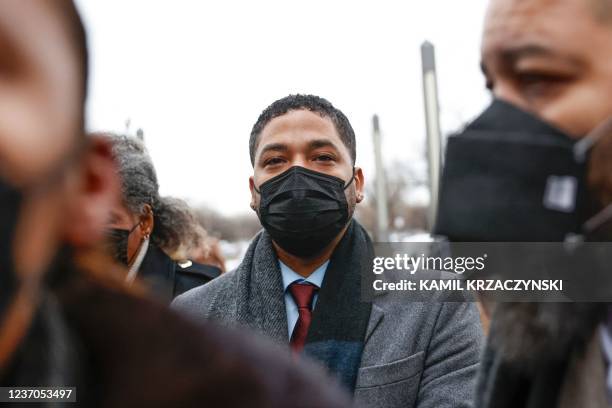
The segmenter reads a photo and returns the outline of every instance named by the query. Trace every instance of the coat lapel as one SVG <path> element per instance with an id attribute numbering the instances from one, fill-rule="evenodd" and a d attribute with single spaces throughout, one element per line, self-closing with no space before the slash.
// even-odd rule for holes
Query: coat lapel
<path id="1" fill-rule="evenodd" d="M 371 336 L 374 332 L 383 319 L 384 317 L 384 310 L 378 306 L 373 302 L 368 325 L 365 338 L 364 345 L 368 345 L 367 344 Z"/>

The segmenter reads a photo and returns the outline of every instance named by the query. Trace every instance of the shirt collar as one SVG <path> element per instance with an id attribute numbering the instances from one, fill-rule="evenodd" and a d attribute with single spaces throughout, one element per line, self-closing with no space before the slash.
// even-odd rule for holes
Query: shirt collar
<path id="1" fill-rule="evenodd" d="M 329 263 L 329 260 L 320 266 L 307 277 L 305 278 L 294 271 L 282 262 L 279 259 L 279 263 L 282 276 L 284 290 L 286 291 L 289 285 L 296 281 L 303 282 L 307 282 L 315 285 L 320 288 L 327 268 Z"/>

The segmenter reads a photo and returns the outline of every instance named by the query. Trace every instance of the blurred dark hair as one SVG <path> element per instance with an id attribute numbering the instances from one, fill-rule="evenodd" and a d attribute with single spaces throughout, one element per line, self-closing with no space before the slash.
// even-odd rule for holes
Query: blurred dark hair
<path id="1" fill-rule="evenodd" d="M 255 154 L 258 144 L 259 136 L 266 125 L 273 119 L 295 110 L 306 110 L 317 113 L 323 117 L 330 118 L 339 134 L 340 138 L 350 152 L 352 163 L 354 164 L 356 160 L 356 148 L 355 133 L 348 119 L 344 114 L 325 99 L 314 95 L 308 95 L 296 94 L 287 96 L 274 102 L 263 111 L 254 125 L 251 132 L 249 145 L 251 162 L 254 166 Z"/>

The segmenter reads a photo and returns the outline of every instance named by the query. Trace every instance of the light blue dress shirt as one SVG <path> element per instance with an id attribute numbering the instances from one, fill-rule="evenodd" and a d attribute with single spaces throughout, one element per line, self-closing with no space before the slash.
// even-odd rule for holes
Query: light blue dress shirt
<path id="1" fill-rule="evenodd" d="M 295 272 L 285 264 L 279 260 L 280 269 L 281 271 L 285 296 L 285 303 L 288 327 L 288 337 L 291 338 L 292 333 L 298 319 L 299 315 L 297 307 L 288 289 L 289 285 L 295 282 L 307 282 L 320 288 L 326 272 L 329 262 L 329 260 L 316 269 L 312 274 L 305 278 Z M 318 298 L 318 293 L 315 293 L 313 301 L 313 311 Z"/>

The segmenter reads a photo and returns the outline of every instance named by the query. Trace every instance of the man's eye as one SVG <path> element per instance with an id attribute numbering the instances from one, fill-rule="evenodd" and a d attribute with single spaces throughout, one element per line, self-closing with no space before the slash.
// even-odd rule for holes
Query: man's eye
<path id="1" fill-rule="evenodd" d="M 536 98 L 549 97 L 562 90 L 563 86 L 570 82 L 572 78 L 559 75 L 554 75 L 538 73 L 526 73 L 524 74 L 520 74 L 516 77 L 517 85 L 523 95 L 528 98 Z"/>
<path id="2" fill-rule="evenodd" d="M 555 78 L 540 74 L 532 74 L 526 73 L 528 74 L 522 74 L 518 75 L 518 79 L 521 84 L 527 86 L 535 84 L 539 84 L 544 83 L 553 82 Z"/>
<path id="3" fill-rule="evenodd" d="M 553 75 L 542 73 L 522 73 L 517 75 L 517 80 L 520 86 L 527 89 L 534 88 L 544 90 L 546 90 L 542 88 L 559 85 L 569 81 L 571 78 L 559 75 Z"/>
<path id="4" fill-rule="evenodd" d="M 281 164 L 285 161 L 283 159 L 278 157 L 274 157 L 274 158 L 267 159 L 264 163 L 264 166 L 271 166 Z"/>
<path id="5" fill-rule="evenodd" d="M 319 155 L 317 156 L 316 156 L 315 160 L 320 161 L 325 161 L 323 162 L 332 161 L 334 160 L 334 157 L 330 155 Z"/>

